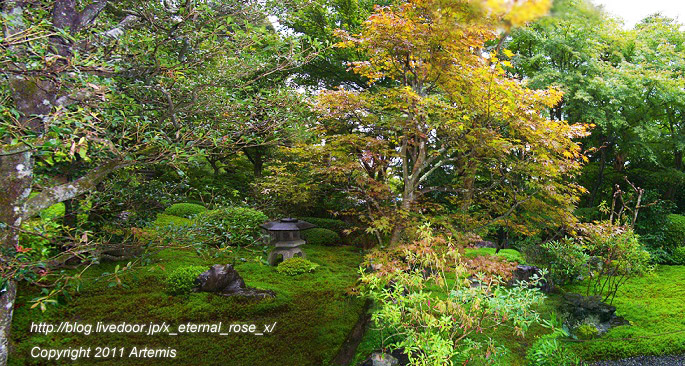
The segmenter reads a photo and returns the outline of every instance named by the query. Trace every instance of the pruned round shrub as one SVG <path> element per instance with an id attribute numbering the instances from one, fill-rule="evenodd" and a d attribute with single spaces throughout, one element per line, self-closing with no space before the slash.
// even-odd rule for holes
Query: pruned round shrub
<path id="1" fill-rule="evenodd" d="M 277 269 L 278 272 L 284 274 L 292 276 L 300 274 L 312 272 L 320 266 L 306 259 L 299 257 L 294 257 L 286 260 L 278 264 Z"/>
<path id="2" fill-rule="evenodd" d="M 685 246 L 681 246 L 674 249 L 671 255 L 672 262 L 677 265 L 685 265 Z"/>
<path id="3" fill-rule="evenodd" d="M 322 245 L 331 246 L 339 244 L 341 240 L 340 236 L 334 231 L 328 229 L 322 228 L 312 228 L 302 232 L 302 235 L 308 244 L 318 245 Z"/>
<path id="4" fill-rule="evenodd" d="M 178 295 L 190 293 L 195 285 L 195 280 L 200 274 L 208 269 L 206 266 L 192 265 L 180 267 L 170 272 L 167 276 L 165 286 L 166 284 L 166 291 L 173 295 Z"/>
<path id="5" fill-rule="evenodd" d="M 667 220 L 664 247 L 670 249 L 671 251 L 679 247 L 685 246 L 685 215 L 671 214 L 667 216 Z"/>
<path id="6" fill-rule="evenodd" d="M 172 205 L 165 209 L 164 214 L 187 218 L 191 218 L 196 215 L 207 210 L 204 206 L 198 204 L 190 203 L 177 203 Z"/>
<path id="7" fill-rule="evenodd" d="M 197 233 L 196 237 L 205 244 L 219 247 L 228 246 L 246 246 L 261 241 L 263 234 L 262 230 L 259 225 L 263 223 L 269 219 L 265 214 L 258 210 L 246 207 L 228 207 L 226 208 L 202 212 L 195 217 L 195 229 Z"/>

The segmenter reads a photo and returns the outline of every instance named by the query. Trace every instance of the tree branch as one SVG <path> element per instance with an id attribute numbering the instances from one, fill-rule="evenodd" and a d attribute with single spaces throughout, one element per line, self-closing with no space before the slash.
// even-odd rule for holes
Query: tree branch
<path id="1" fill-rule="evenodd" d="M 80 178 L 72 182 L 44 189 L 37 195 L 31 198 L 26 201 L 23 219 L 27 219 L 37 214 L 42 210 L 47 208 L 57 203 L 74 198 L 95 188 L 95 186 L 105 178 L 112 172 L 116 170 L 131 164 L 130 162 L 126 163 L 119 159 L 114 159 L 99 166 Z"/>

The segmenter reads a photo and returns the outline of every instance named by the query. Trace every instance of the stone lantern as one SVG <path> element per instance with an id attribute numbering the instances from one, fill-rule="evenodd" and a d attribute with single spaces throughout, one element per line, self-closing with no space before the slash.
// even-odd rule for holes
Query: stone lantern
<path id="1" fill-rule="evenodd" d="M 296 256 L 305 257 L 304 253 L 299 247 L 307 242 L 300 237 L 300 231 L 316 227 L 313 224 L 293 218 L 284 218 L 277 221 L 268 222 L 260 226 L 270 234 L 270 244 L 273 244 L 275 248 L 270 252 L 268 259 L 269 265 L 275 265 L 282 261 Z"/>

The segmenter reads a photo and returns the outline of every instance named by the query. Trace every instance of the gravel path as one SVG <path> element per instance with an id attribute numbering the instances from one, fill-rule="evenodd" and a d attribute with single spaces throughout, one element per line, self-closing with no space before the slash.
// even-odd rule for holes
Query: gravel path
<path id="1" fill-rule="evenodd" d="M 685 355 L 674 355 L 672 356 L 638 356 L 619 360 L 607 361 L 601 361 L 591 364 L 591 366 L 685 366 Z"/>

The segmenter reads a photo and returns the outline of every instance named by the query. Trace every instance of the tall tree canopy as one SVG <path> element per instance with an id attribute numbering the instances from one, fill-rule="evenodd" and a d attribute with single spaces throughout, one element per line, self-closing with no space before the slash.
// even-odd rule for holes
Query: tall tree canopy
<path id="1" fill-rule="evenodd" d="M 370 80 L 372 87 L 363 91 L 331 90 L 321 94 L 319 107 L 327 122 L 325 128 L 330 147 L 345 149 L 346 154 L 338 154 L 342 164 L 346 155 L 358 161 L 365 185 L 385 185 L 395 208 L 394 219 L 376 224 L 379 230 L 392 231 L 391 242 L 397 242 L 409 215 L 419 210 L 421 202 L 432 194 L 447 193 L 464 227 L 473 228 L 491 221 L 509 218 L 510 225 L 522 230 L 524 222 L 537 221 L 558 224 L 573 221 L 570 212 L 582 188 L 567 182 L 581 167 L 580 147 L 571 139 L 585 135 L 585 127 L 547 119 L 539 111 L 559 104 L 561 93 L 553 89 L 538 92 L 528 89 L 518 80 L 508 77 L 503 69 L 510 62 L 499 60 L 498 49 L 488 49 L 489 42 L 497 40 L 499 26 L 516 26 L 545 13 L 549 4 L 543 1 L 514 2 L 410 1 L 397 6 L 378 7 L 357 36 L 341 32 L 341 47 L 354 48 L 367 53 L 370 61 L 354 62 L 354 70 Z M 432 178 L 440 172 L 449 178 L 437 181 Z"/>

